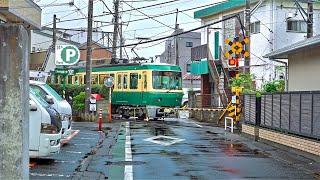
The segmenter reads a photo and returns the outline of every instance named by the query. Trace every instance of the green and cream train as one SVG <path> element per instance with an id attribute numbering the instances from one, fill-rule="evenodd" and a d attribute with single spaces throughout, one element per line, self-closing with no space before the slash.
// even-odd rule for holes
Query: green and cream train
<path id="1" fill-rule="evenodd" d="M 104 84 L 105 79 L 112 76 L 114 80 L 114 84 L 112 94 L 112 110 L 114 114 L 119 114 L 126 118 L 127 118 L 133 115 L 133 109 L 138 109 L 138 111 L 134 111 L 139 118 L 149 117 L 155 119 L 159 117 L 164 117 L 166 108 L 178 107 L 181 106 L 182 96 L 183 98 L 182 83 L 181 70 L 179 66 L 166 64 L 140 63 L 136 63 L 134 64 L 104 65 L 92 67 L 92 84 Z M 85 84 L 85 68 L 79 68 L 74 70 L 74 75 L 68 80 L 75 84 Z"/>

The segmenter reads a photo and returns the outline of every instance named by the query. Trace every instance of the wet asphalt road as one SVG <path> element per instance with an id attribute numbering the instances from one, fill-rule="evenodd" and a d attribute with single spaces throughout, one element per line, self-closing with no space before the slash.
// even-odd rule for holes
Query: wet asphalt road
<path id="1" fill-rule="evenodd" d="M 125 169 L 125 165 L 132 165 L 133 169 L 133 179 L 248 179 L 252 178 L 267 179 L 313 179 L 315 174 L 303 168 L 304 164 L 314 163 L 312 160 L 301 157 L 297 158 L 297 154 L 281 151 L 271 146 L 254 142 L 237 134 L 233 134 L 226 132 L 221 128 L 213 127 L 203 123 L 199 123 L 186 119 L 176 119 L 172 118 L 164 121 L 138 122 L 131 121 L 130 124 L 132 162 L 125 161 L 125 156 L 126 130 L 124 121 L 114 121 L 113 125 L 113 132 L 106 136 L 104 142 L 97 151 L 97 154 L 92 154 L 92 161 L 87 166 L 84 178 L 78 179 L 124 179 Z M 65 146 L 61 149 L 61 153 L 53 156 L 49 159 L 41 160 L 34 160 L 38 164 L 30 170 L 30 179 L 71 179 L 80 164 L 90 153 L 91 149 L 95 147 L 101 138 L 99 134 L 95 131 L 96 123 L 74 123 L 74 129 L 80 129 L 80 133 Z M 301 163 L 301 166 L 295 165 Z"/>
<path id="2" fill-rule="evenodd" d="M 30 163 L 35 163 L 35 166 L 32 168 L 30 168 L 30 179 L 70 179 L 72 176 L 75 170 L 79 165 L 83 159 L 85 157 L 89 154 L 92 148 L 95 147 L 99 139 L 99 135 L 96 129 L 96 124 L 90 123 L 73 123 L 73 130 L 81 130 L 69 143 L 64 145 L 61 149 L 59 154 L 55 154 L 49 158 L 35 159 L 30 159 Z"/>
<path id="3" fill-rule="evenodd" d="M 295 168 L 288 164 L 272 158 L 270 153 L 257 149 L 244 138 L 229 133 L 225 133 L 224 129 L 207 126 L 181 119 L 171 119 L 162 123 L 156 122 L 146 123 L 142 122 L 137 124 L 131 123 L 132 150 L 133 152 L 133 175 L 134 179 L 245 179 L 249 178 L 272 179 L 312 179 L 313 175 L 303 170 Z M 166 146 L 148 141 L 145 139 L 159 135 L 163 135 L 182 139 L 183 141 L 170 145 Z"/>

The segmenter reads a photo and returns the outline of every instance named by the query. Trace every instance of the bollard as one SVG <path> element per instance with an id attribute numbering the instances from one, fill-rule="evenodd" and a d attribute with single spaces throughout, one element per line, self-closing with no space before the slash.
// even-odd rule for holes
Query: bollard
<path id="1" fill-rule="evenodd" d="M 98 126 L 98 131 L 101 131 L 102 127 L 102 108 L 99 109 L 99 113 Z"/>

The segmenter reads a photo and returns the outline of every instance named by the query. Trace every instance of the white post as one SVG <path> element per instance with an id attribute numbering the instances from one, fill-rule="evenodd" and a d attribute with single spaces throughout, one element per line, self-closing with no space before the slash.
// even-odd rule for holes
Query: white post
<path id="1" fill-rule="evenodd" d="M 227 128 L 227 116 L 225 119 L 225 131 Z"/>
<path id="2" fill-rule="evenodd" d="M 233 118 L 231 118 L 231 133 L 233 133 L 234 125 Z"/>

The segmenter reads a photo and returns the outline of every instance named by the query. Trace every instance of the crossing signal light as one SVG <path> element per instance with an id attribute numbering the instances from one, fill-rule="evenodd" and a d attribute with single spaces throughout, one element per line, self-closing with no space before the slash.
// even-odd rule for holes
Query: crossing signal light
<path id="1" fill-rule="evenodd" d="M 234 58 L 230 58 L 228 61 L 229 68 L 230 67 L 236 67 L 238 63 L 238 60 Z"/>

